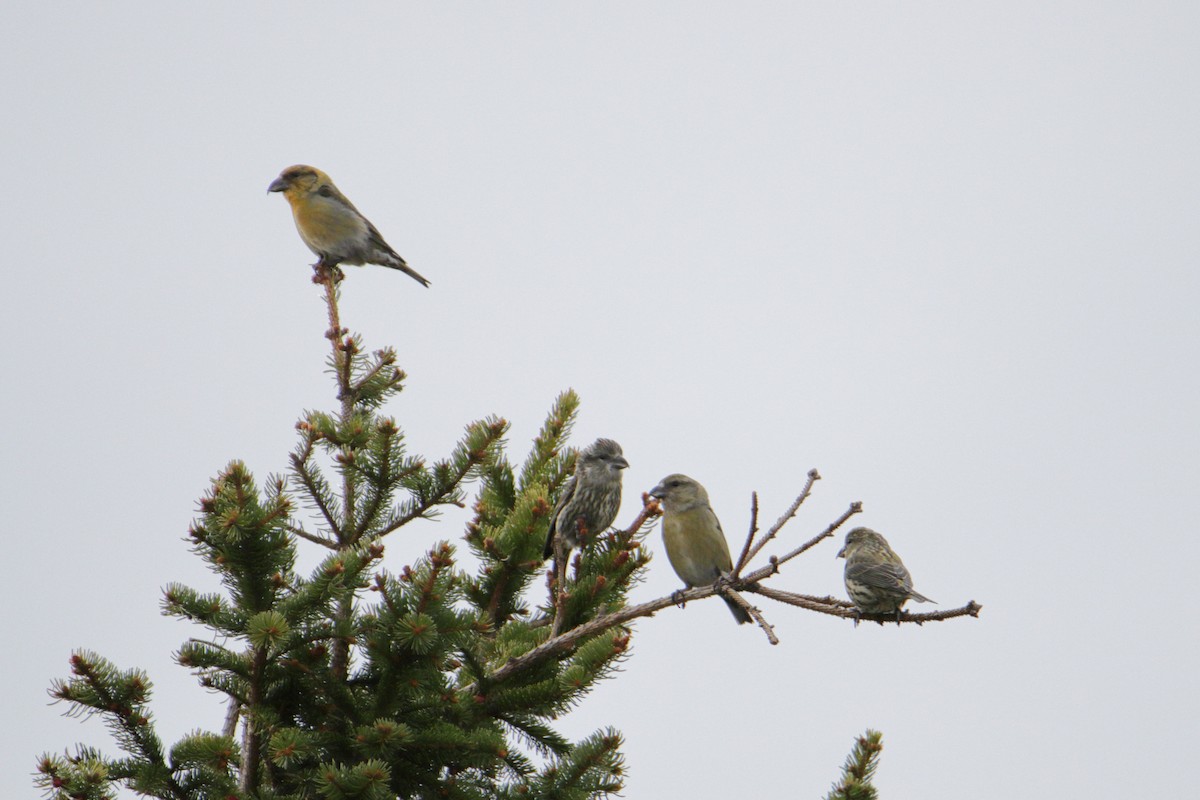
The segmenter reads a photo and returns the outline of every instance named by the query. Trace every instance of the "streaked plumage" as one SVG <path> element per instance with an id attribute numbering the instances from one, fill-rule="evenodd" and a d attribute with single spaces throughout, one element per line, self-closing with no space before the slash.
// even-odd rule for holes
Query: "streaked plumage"
<path id="1" fill-rule="evenodd" d="M 919 602 L 935 602 L 913 590 L 910 573 L 882 535 L 868 528 L 859 527 L 850 531 L 838 556 L 846 559 L 844 578 L 848 594 L 860 612 L 879 614 L 898 614 L 909 598 Z"/>
<path id="2" fill-rule="evenodd" d="M 375 264 L 400 270 L 428 287 L 430 282 L 414 270 L 388 245 L 379 232 L 336 187 L 327 174 L 311 166 L 296 165 L 286 169 L 269 185 L 268 192 L 282 192 L 291 207 L 297 229 L 303 241 L 319 259 L 314 266 L 321 270 L 335 271 L 339 264 L 356 265 Z"/>
<path id="3" fill-rule="evenodd" d="M 581 520 L 588 538 L 593 538 L 606 532 L 615 520 L 620 508 L 622 489 L 622 470 L 629 466 L 618 443 L 610 439 L 600 438 L 579 454 L 574 475 L 567 481 L 554 508 L 543 555 L 547 559 L 553 552 L 555 536 L 561 534 L 568 550 L 577 545 L 579 525 Z"/>
<path id="4" fill-rule="evenodd" d="M 662 537 L 669 561 L 679 577 L 689 588 L 711 585 L 721 576 L 729 574 L 733 567 L 729 548 L 719 521 L 710 505 L 707 493 L 703 486 L 690 477 L 680 474 L 672 474 L 663 479 L 649 494 L 663 501 Z M 722 597 L 738 622 L 742 624 L 751 622 L 750 616 L 744 609 L 728 598 Z"/>

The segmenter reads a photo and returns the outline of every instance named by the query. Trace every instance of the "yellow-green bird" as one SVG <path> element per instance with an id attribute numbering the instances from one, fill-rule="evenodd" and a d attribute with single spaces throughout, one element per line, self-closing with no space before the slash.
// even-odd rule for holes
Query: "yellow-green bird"
<path id="1" fill-rule="evenodd" d="M 374 264 L 401 270 L 428 288 L 429 281 L 410 267 L 387 243 L 378 231 L 337 188 L 326 173 L 308 165 L 297 165 L 286 168 L 268 187 L 268 192 L 281 192 L 289 202 L 300 238 L 319 259 L 313 266 L 320 270 L 336 271 L 339 264 L 355 265 Z"/>
<path id="2" fill-rule="evenodd" d="M 719 521 L 710 505 L 707 493 L 702 485 L 686 475 L 672 474 L 665 478 L 648 493 L 652 496 L 661 499 L 663 503 L 662 535 L 668 558 L 675 571 L 688 588 L 711 585 L 720 577 L 732 571 L 731 555 Z M 748 612 L 730 599 L 722 596 L 739 624 L 752 622 Z"/>

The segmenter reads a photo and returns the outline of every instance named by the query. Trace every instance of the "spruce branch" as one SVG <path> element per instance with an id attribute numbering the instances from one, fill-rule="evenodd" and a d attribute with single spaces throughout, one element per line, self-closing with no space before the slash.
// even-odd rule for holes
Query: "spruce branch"
<path id="1" fill-rule="evenodd" d="M 857 620 L 911 622 L 918 624 L 964 616 L 977 617 L 982 607 L 973 601 L 958 609 L 926 613 L 903 612 L 898 615 L 862 615 L 848 602 L 831 598 L 818 598 L 764 586 L 763 582 L 779 573 L 781 565 L 799 556 L 827 538 L 854 515 L 861 512 L 863 503 L 855 501 L 820 533 L 780 557 L 771 556 L 768 564 L 743 576 L 732 573 L 711 585 L 680 590 L 654 600 L 626 606 L 600 615 L 568 630 L 560 621 L 563 617 L 561 584 L 562 572 L 551 573 L 550 619 L 551 631 L 549 638 L 521 655 L 510 659 L 484 678 L 463 690 L 469 693 L 509 680 L 550 660 L 564 658 L 585 641 L 617 626 L 625 626 L 638 618 L 650 616 L 673 605 L 684 607 L 686 603 L 715 595 L 727 597 L 750 614 L 771 644 L 779 643 L 773 628 L 761 610 L 751 605 L 739 592 L 752 592 L 786 604 L 825 614 Z M 752 494 L 750 531 L 739 559 L 739 567 L 745 568 L 770 540 L 774 539 L 797 512 L 820 476 L 815 469 L 808 472 L 808 480 L 797 498 L 761 538 L 757 537 L 758 498 Z M 643 495 L 643 509 L 624 535 L 632 537 L 661 513 L 661 506 L 648 495 Z"/>
<path id="2" fill-rule="evenodd" d="M 492 460 L 508 429 L 508 420 L 494 417 L 470 424 L 463 438 L 448 461 L 440 462 L 433 467 L 431 481 L 420 487 L 422 491 L 417 498 L 409 503 L 398 506 L 381 525 L 378 531 L 371 534 L 371 539 L 380 539 L 417 518 L 429 518 L 434 508 L 440 505 L 462 505 L 460 498 L 462 483 L 475 474 Z"/>
<path id="3" fill-rule="evenodd" d="M 314 446 L 319 434 L 315 426 L 309 421 L 302 421 L 296 426 L 305 436 L 299 448 L 289 456 L 293 473 L 305 490 L 306 499 L 320 512 L 336 542 L 320 537 L 301 536 L 311 541 L 317 537 L 317 543 L 333 548 L 338 547 L 345 537 L 342 524 L 334 510 L 337 500 L 320 470 L 311 461 L 314 455 Z"/>
<path id="4" fill-rule="evenodd" d="M 184 800 L 190 796 L 175 778 L 165 758 L 161 742 L 154 730 L 147 704 L 151 691 L 150 681 L 141 670 L 119 671 L 114 665 L 96 654 L 81 650 L 72 654 L 70 661 L 73 679 L 54 681 L 49 694 L 56 700 L 69 702 L 68 716 L 101 716 L 119 744 L 131 757 L 120 761 L 102 758 L 94 749 L 81 748 L 75 758 L 62 759 L 46 755 L 38 764 L 45 786 L 56 790 L 56 796 L 111 797 L 108 784 L 136 778 L 157 796 L 174 800 Z"/>
<path id="5" fill-rule="evenodd" d="M 842 769 L 843 773 L 840 780 L 833 785 L 825 800 L 875 800 L 877 792 L 872 782 L 883 746 L 881 732 L 869 729 L 861 736 L 857 737 L 855 744 Z"/>
<path id="6" fill-rule="evenodd" d="M 338 549 L 338 543 L 315 534 L 311 534 L 298 525 L 289 522 L 285 526 L 286 530 L 297 537 L 330 549 Z"/>

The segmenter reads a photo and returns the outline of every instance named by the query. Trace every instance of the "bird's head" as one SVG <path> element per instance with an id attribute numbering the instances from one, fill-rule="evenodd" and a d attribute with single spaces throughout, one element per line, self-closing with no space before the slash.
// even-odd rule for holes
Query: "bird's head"
<path id="1" fill-rule="evenodd" d="M 668 476 L 658 483 L 648 494 L 662 500 L 667 512 L 680 512 L 696 506 L 709 505 L 708 496 L 704 487 L 695 480 L 685 475 L 676 473 Z"/>
<path id="2" fill-rule="evenodd" d="M 318 191 L 323 187 L 333 185 L 327 174 L 313 167 L 305 165 L 295 165 L 285 169 L 268 187 L 268 192 L 281 192 L 291 201 Z"/>
<path id="3" fill-rule="evenodd" d="M 620 476 L 620 471 L 629 467 L 629 462 L 625 459 L 621 446 L 611 439 L 599 438 L 579 455 L 579 468 L 591 472 L 599 471 L 619 480 Z"/>
<path id="4" fill-rule="evenodd" d="M 856 527 L 847 534 L 843 548 L 839 551 L 836 557 L 848 558 L 860 550 L 870 551 L 885 550 L 889 549 L 886 539 L 880 534 L 866 527 Z"/>

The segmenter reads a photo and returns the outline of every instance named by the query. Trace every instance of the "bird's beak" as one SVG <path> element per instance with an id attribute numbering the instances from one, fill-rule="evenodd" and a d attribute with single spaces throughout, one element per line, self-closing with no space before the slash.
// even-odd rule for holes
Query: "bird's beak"
<path id="1" fill-rule="evenodd" d="M 613 461 L 613 464 L 620 469 L 624 469 L 629 468 L 629 464 L 627 460 L 623 457 L 619 457 Z"/>
<path id="2" fill-rule="evenodd" d="M 661 499 L 665 498 L 665 490 L 664 486 L 660 483 L 653 488 L 649 491 L 649 495 L 656 498 Z"/>
<path id="3" fill-rule="evenodd" d="M 288 187 L 288 181 L 282 177 L 278 177 L 268 186 L 268 193 L 285 191 Z"/>
<path id="4" fill-rule="evenodd" d="M 845 545 L 837 554 L 834 558 L 841 558 L 845 557 L 847 547 L 846 549 Z"/>

